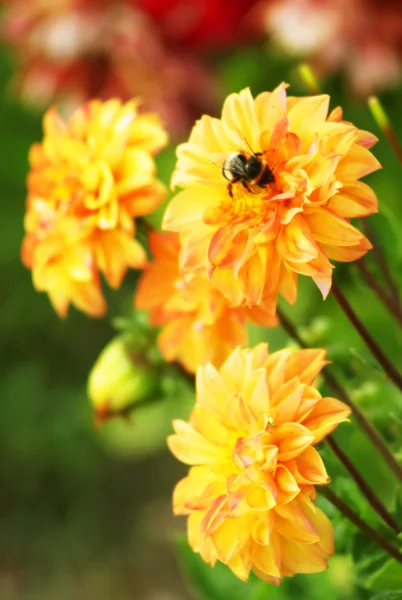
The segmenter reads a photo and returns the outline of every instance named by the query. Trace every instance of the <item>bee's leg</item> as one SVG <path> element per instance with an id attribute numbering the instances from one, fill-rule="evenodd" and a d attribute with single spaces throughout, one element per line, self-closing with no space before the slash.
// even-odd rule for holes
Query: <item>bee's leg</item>
<path id="1" fill-rule="evenodd" d="M 256 192 L 251 189 L 246 181 L 241 180 L 241 182 L 244 188 L 247 191 L 252 194 L 258 192 Z"/>
<path id="2" fill-rule="evenodd" d="M 230 197 L 233 198 L 233 191 L 232 187 L 234 183 L 238 182 L 240 180 L 237 176 L 237 178 L 235 178 L 231 181 L 229 182 L 227 187 Z"/>
<path id="3" fill-rule="evenodd" d="M 258 153 L 254 153 L 254 156 L 262 156 L 262 152 L 256 152 Z"/>

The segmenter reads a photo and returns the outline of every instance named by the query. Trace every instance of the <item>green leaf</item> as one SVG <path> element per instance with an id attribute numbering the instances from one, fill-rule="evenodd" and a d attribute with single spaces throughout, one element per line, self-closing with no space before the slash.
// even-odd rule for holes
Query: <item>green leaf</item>
<path id="1" fill-rule="evenodd" d="M 376 595 L 371 598 L 371 600 L 402 600 L 402 589 L 396 591 L 388 592 Z"/>
<path id="2" fill-rule="evenodd" d="M 396 592 L 401 590 L 402 582 L 402 564 L 393 559 L 391 559 L 369 577 L 366 582 L 366 587 L 372 591 L 382 593 L 385 591 L 383 590 Z"/>

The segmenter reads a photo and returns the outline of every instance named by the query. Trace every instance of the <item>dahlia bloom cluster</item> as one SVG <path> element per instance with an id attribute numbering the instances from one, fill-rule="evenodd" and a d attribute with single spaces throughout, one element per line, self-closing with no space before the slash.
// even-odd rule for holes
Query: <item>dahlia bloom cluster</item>
<path id="1" fill-rule="evenodd" d="M 310 58 L 317 72 L 324 74 L 343 67 L 354 90 L 361 95 L 367 95 L 376 88 L 395 85 L 402 78 L 402 3 L 397 0 L 313 0 L 268 0 L 265 6 L 263 19 L 267 30 L 277 44 L 289 53 Z"/>
<path id="2" fill-rule="evenodd" d="M 315 446 L 349 416 L 350 408 L 334 398 L 322 397 L 314 385 L 315 378 L 326 363 L 324 350 L 283 350 L 269 355 L 267 345 L 263 344 L 252 350 L 236 349 L 218 371 L 210 364 L 198 368 L 196 384 L 196 403 L 188 422 L 174 421 L 175 434 L 168 439 L 170 449 L 178 459 L 191 467 L 188 474 L 175 488 L 173 502 L 175 514 L 188 516 L 188 538 L 193 550 L 212 566 L 218 561 L 225 563 L 241 580 L 247 580 L 251 570 L 267 582 L 279 584 L 283 577 L 301 573 L 315 573 L 326 569 L 328 557 L 334 552 L 332 527 L 329 520 L 315 504 L 316 486 L 328 484 L 329 478 Z"/>
<path id="3" fill-rule="evenodd" d="M 371 247 L 370 241 L 350 222 L 353 217 L 364 217 L 377 211 L 377 196 L 360 178 L 380 168 L 380 164 L 369 150 L 377 140 L 375 136 L 343 120 L 340 107 L 329 113 L 329 97 L 325 95 L 298 98 L 287 95 L 287 86 L 283 83 L 271 93 L 265 91 L 254 99 L 248 89 L 228 97 L 224 103 L 221 119 L 204 116 L 196 123 L 187 142 L 178 146 L 176 167 L 171 184 L 183 188 L 170 202 L 164 216 L 164 229 L 180 233 L 181 243 L 180 266 L 184 273 L 204 273 L 233 306 L 258 306 L 274 315 L 279 294 L 292 304 L 296 301 L 298 274 L 310 276 L 326 298 L 331 287 L 333 266 L 331 260 L 347 262 L 361 258 Z M 245 160 L 252 156 L 259 156 L 270 172 L 272 181 L 264 185 L 237 176 L 230 185 L 222 170 L 229 156 L 241 152 Z"/>
<path id="4" fill-rule="evenodd" d="M 182 0 L 161 3 L 150 0 L 31 0 L 13 0 L 5 3 L 2 26 L 2 36 L 13 49 L 19 64 L 15 85 L 24 98 L 39 104 L 47 104 L 55 100 L 63 102 L 66 109 L 77 106 L 94 97 L 105 99 L 116 96 L 125 101 L 136 95 L 143 98 L 146 108 L 158 111 L 173 133 L 186 131 L 197 114 L 214 106 L 216 95 L 216 83 L 211 71 L 193 48 L 230 43 L 239 39 L 245 16 L 254 2 L 243 0 L 232 0 L 229 8 L 214 0 L 187 3 Z"/>
<path id="5" fill-rule="evenodd" d="M 167 143 L 167 137 L 157 114 L 138 112 L 138 102 L 134 100 L 124 104 L 115 98 L 106 102 L 92 101 L 75 112 L 67 122 L 63 121 L 54 109 L 50 109 L 44 120 L 44 141 L 32 147 L 30 155 L 31 170 L 28 179 L 28 194 L 22 255 L 25 265 L 32 270 L 33 280 L 36 289 L 47 292 L 54 307 L 61 316 L 65 316 L 71 302 L 91 316 L 101 316 L 106 309 L 101 290 L 100 272 L 112 288 L 118 288 L 128 268 L 143 268 L 146 262 L 145 251 L 135 238 L 135 218 L 152 212 L 165 197 L 165 187 L 155 177 L 154 154 Z"/>
<path id="6" fill-rule="evenodd" d="M 180 249 L 179 235 L 172 233 L 163 234 L 152 232 L 149 239 L 151 251 L 155 261 L 150 262 L 141 278 L 135 297 L 135 307 L 149 312 L 151 325 L 163 327 L 158 339 L 158 344 L 162 354 L 167 361 L 178 360 L 189 372 L 195 372 L 200 364 L 210 362 L 217 366 L 221 365 L 235 347 L 245 345 L 247 340 L 246 327 L 246 319 L 257 321 L 267 326 L 277 325 L 277 319 L 268 313 L 240 308 L 232 308 L 226 298 L 213 286 L 205 275 L 188 274 L 184 275 L 180 273 L 178 260 Z"/>

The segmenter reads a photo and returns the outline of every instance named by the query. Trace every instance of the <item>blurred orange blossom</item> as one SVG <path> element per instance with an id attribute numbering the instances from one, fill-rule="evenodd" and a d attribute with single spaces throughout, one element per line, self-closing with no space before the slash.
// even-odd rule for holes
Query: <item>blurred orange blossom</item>
<path id="1" fill-rule="evenodd" d="M 314 446 L 348 418 L 351 411 L 345 404 L 333 398 L 323 398 L 314 386 L 314 379 L 326 363 L 324 350 L 283 350 L 269 355 L 265 343 L 251 350 L 235 350 L 218 372 L 211 364 L 198 368 L 196 383 L 196 403 L 188 422 L 174 421 L 175 434 L 168 438 L 169 448 L 178 459 L 191 466 L 188 476 L 178 482 L 174 492 L 173 503 L 175 515 L 188 515 L 188 538 L 193 550 L 212 566 L 218 561 L 225 563 L 241 580 L 247 580 L 251 570 L 263 579 L 278 585 L 284 576 L 291 576 L 297 573 L 314 573 L 327 569 L 327 559 L 334 551 L 332 526 L 321 510 L 315 506 L 315 485 L 324 485 L 330 482 L 322 460 Z"/>
<path id="2" fill-rule="evenodd" d="M 176 168 L 172 177 L 172 185 L 183 188 L 168 205 L 164 219 L 164 229 L 180 232 L 182 245 L 181 266 L 183 272 L 204 272 L 233 305 L 260 306 L 274 314 L 279 293 L 292 305 L 297 298 L 297 274 L 310 275 L 326 298 L 331 287 L 333 267 L 330 260 L 351 262 L 364 255 L 371 247 L 369 240 L 349 222 L 352 217 L 364 217 L 377 211 L 377 199 L 371 188 L 357 180 L 381 167 L 369 150 L 377 140 L 375 136 L 342 120 L 342 110 L 338 107 L 328 115 L 329 97 L 325 95 L 298 98 L 287 96 L 285 84 L 281 84 L 271 93 L 265 92 L 253 99 L 249 89 L 230 95 L 224 103 L 221 119 L 204 116 L 195 124 L 188 141 L 178 147 Z M 232 185 L 232 198 L 219 164 L 224 164 L 223 157 L 241 151 L 248 159 L 252 153 L 259 153 L 273 174 L 274 182 L 261 187 L 256 183 L 244 187 L 240 181 Z"/>
<path id="3" fill-rule="evenodd" d="M 62 318 L 66 315 L 70 302 L 91 316 L 100 316 L 106 308 L 101 290 L 99 275 L 101 271 L 111 287 L 118 288 L 128 268 L 143 268 L 146 262 L 146 253 L 135 239 L 135 217 L 148 214 L 158 206 L 165 196 L 165 188 L 155 177 L 154 154 L 167 143 L 167 136 L 156 113 L 138 113 L 139 103 L 136 99 L 123 104 L 116 98 L 103 103 L 95 99 L 76 111 L 66 123 L 52 107 L 44 117 L 44 141 L 32 147 L 29 158 L 31 168 L 28 178 L 28 194 L 22 257 L 26 266 L 31 269 L 35 288 L 47 292 L 55 309 Z"/>
<path id="4" fill-rule="evenodd" d="M 199 365 L 210 362 L 219 367 L 236 346 L 245 345 L 247 340 L 245 318 L 253 316 L 251 311 L 247 311 L 241 308 L 231 308 L 224 296 L 212 286 L 205 275 L 198 276 L 193 274 L 181 275 L 179 269 L 179 255 L 180 249 L 179 236 L 174 233 L 164 233 L 152 232 L 149 239 L 151 251 L 155 258 L 147 267 L 141 278 L 135 297 L 135 307 L 149 312 L 152 325 L 163 327 L 158 339 L 158 344 L 161 352 L 167 361 L 179 360 L 189 372 L 195 372 Z M 277 325 L 277 319 L 269 314 L 263 315 L 261 310 L 253 319 L 265 325 Z"/>

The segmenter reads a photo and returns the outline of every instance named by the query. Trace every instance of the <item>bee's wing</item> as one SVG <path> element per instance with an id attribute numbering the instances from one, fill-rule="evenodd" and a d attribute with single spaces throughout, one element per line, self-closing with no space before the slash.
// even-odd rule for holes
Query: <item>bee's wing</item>
<path id="1" fill-rule="evenodd" d="M 210 154 L 210 158 L 212 163 L 216 166 L 222 169 L 223 168 L 225 163 L 228 159 L 233 153 L 232 152 L 229 152 L 225 153 L 214 153 Z"/>
<path id="2" fill-rule="evenodd" d="M 236 129 L 234 133 L 233 134 L 233 140 L 236 145 L 246 156 L 254 156 L 255 153 L 244 135 L 239 129 Z"/>

